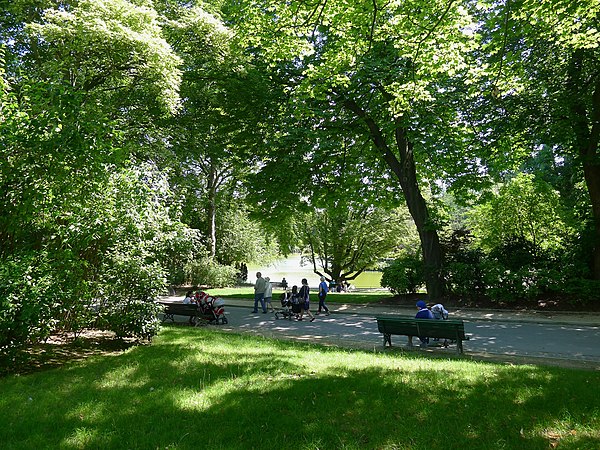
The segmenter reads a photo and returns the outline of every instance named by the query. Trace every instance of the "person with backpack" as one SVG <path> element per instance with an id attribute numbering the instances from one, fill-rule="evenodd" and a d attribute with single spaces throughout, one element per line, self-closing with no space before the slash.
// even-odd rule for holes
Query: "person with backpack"
<path id="1" fill-rule="evenodd" d="M 318 316 L 321 312 L 323 309 L 328 317 L 330 314 L 328 307 L 325 304 L 325 300 L 329 289 L 324 277 L 320 276 L 320 281 L 318 293 L 319 303 L 318 311 L 316 313 Z"/>
<path id="2" fill-rule="evenodd" d="M 310 296 L 309 294 L 310 290 L 307 279 L 303 278 L 301 281 L 302 285 L 299 291 L 299 300 L 301 307 L 300 318 L 297 320 L 302 321 L 304 312 L 305 312 L 311 317 L 310 321 L 312 322 L 316 319 L 310 311 Z"/>

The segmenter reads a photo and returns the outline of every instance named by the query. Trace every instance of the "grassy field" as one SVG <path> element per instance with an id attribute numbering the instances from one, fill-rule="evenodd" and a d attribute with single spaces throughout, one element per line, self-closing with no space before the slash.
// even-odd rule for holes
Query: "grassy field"
<path id="1" fill-rule="evenodd" d="M 356 291 L 344 293 L 331 292 L 327 296 L 327 303 L 344 303 L 355 304 L 378 303 L 385 299 L 389 299 L 392 295 L 389 291 L 379 290 L 373 291 Z M 254 299 L 254 293 L 253 287 L 216 288 L 207 290 L 210 294 L 218 297 L 240 299 Z M 278 299 L 280 294 L 284 291 L 276 287 L 273 291 L 273 298 Z M 318 302 L 316 289 L 312 289 L 311 296 L 312 301 Z M 186 293 L 182 291 L 180 293 L 182 297 Z"/>
<path id="2" fill-rule="evenodd" d="M 321 347 L 227 333 L 216 330 L 167 325 L 151 345 L 135 347 L 121 353 L 93 357 L 58 368 L 0 379 L 0 447 L 4 449 L 327 449 L 600 449 L 600 372 L 521 365 L 515 366 L 470 361 L 466 359 L 439 360 L 421 354 L 381 353 Z"/>

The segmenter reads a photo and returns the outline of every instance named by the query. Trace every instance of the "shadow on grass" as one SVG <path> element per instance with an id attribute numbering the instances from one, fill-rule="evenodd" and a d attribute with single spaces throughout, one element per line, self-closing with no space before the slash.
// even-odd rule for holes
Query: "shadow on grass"
<path id="1" fill-rule="evenodd" d="M 600 449 L 600 404 L 598 391 L 599 373 L 527 366 L 511 367 L 461 361 L 432 361 L 420 355 L 377 355 L 362 351 L 346 351 L 182 327 L 166 327 L 153 345 L 135 348 L 118 356 L 97 357 L 56 370 L 0 379 L 0 413 L 3 418 L 0 439 L 8 448 L 190 448 L 329 448 L 484 449 L 507 448 L 544 449 L 556 444 L 565 449 Z"/>

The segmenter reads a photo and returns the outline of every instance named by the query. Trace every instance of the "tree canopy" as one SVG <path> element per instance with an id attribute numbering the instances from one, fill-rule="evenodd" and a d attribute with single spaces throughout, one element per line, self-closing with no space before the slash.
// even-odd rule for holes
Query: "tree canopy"
<path id="1" fill-rule="evenodd" d="M 419 273 L 432 300 L 465 286 L 497 298 L 558 292 L 593 299 L 600 276 L 600 68 L 598 55 L 600 4 L 595 0 L 506 1 L 402 0 L 239 1 L 123 0 L 19 0 L 4 4 L 0 16 L 0 261 L 0 345 L 4 350 L 21 341 L 42 339 L 57 330 L 76 330 L 93 325 L 143 337 L 156 331 L 155 300 L 165 286 L 206 282 L 212 272 L 223 270 L 218 282 L 231 282 L 234 265 L 281 251 L 306 248 L 316 271 L 333 279 L 351 278 L 397 250 L 408 231 L 401 208 L 406 207 L 420 237 L 420 252 L 412 252 L 410 285 L 419 289 Z M 570 270 L 560 272 L 557 261 L 565 261 Z M 478 282 L 465 282 L 474 273 Z"/>

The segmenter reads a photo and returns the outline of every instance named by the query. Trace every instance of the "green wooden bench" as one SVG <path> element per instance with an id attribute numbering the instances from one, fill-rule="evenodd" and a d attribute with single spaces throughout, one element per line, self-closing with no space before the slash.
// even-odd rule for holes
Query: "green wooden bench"
<path id="1" fill-rule="evenodd" d="M 164 311 L 164 315 L 162 320 L 163 324 L 166 320 L 170 320 L 175 323 L 174 316 L 177 315 L 190 317 L 189 323 L 192 324 L 196 323 L 197 318 L 198 314 L 198 309 L 197 305 L 193 304 L 174 303 L 168 302 L 161 302 L 159 303 L 165 307 Z"/>
<path id="2" fill-rule="evenodd" d="M 391 335 L 407 335 L 409 347 L 413 347 L 412 338 L 415 336 L 434 338 L 448 339 L 456 341 L 457 351 L 459 354 L 463 352 L 463 340 L 467 340 L 470 338 L 465 335 L 463 320 L 446 320 L 424 319 L 417 319 L 409 317 L 377 317 L 378 330 L 383 333 L 384 347 L 388 344 L 391 348 Z"/>

